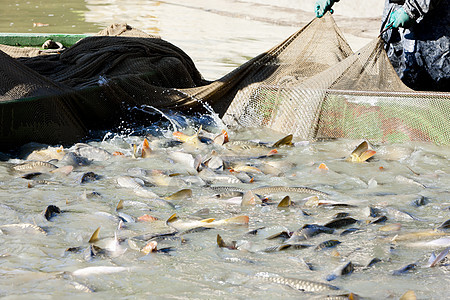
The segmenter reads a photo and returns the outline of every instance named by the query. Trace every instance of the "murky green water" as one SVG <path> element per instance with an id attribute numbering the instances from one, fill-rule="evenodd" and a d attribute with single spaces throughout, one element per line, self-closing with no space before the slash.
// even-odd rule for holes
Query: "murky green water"
<path id="1" fill-rule="evenodd" d="M 133 135 L 106 135 L 103 141 L 89 143 L 110 152 L 119 151 L 122 155 L 76 167 L 68 175 L 44 172 L 33 179 L 22 178 L 26 172 L 14 172 L 11 167 L 25 160 L 15 159 L 0 163 L 0 289 L 0 295 L 12 298 L 93 298 L 88 288 L 98 297 L 185 299 L 204 299 L 232 297 L 240 299 L 309 298 L 352 292 L 369 299 L 398 298 L 408 290 L 414 290 L 419 299 L 445 299 L 449 293 L 450 280 L 448 260 L 435 267 L 426 267 L 432 251 L 438 253 L 449 246 L 449 231 L 436 231 L 434 236 L 410 237 L 405 234 L 432 230 L 450 218 L 449 188 L 450 184 L 449 148 L 419 143 L 375 146 L 376 153 L 371 162 L 351 163 L 345 160 L 360 141 L 343 140 L 307 143 L 294 139 L 295 147 L 278 147 L 278 155 L 261 158 L 254 157 L 268 154 L 269 148 L 238 148 L 202 143 L 192 147 L 186 144 L 172 145 L 174 129 L 191 134 L 203 124 L 203 136 L 214 137 L 225 127 L 218 121 L 208 126 L 214 118 L 205 116 L 201 119 L 178 117 L 171 118 L 184 125 L 173 129 L 173 124 L 165 123 L 157 130 L 153 127 Z M 5 32 L 95 32 L 113 22 L 127 22 L 150 33 L 159 34 L 190 54 L 205 77 L 215 79 L 257 54 L 272 47 L 292 33 L 296 28 L 244 17 L 268 9 L 266 1 L 256 3 L 238 2 L 248 9 L 227 15 L 226 2 L 217 1 L 217 14 L 198 8 L 201 1 L 135 1 L 74 1 L 61 4 L 57 1 L 18 1 L 0 6 L 18 14 L 2 14 L 0 25 Z M 138 236 L 174 232 L 165 222 L 174 212 L 183 221 L 211 218 L 218 220 L 242 215 L 250 217 L 248 225 L 230 225 L 158 241 L 158 249 L 172 247 L 168 253 L 149 253 L 138 251 L 148 243 Z M 320 203 L 304 200 L 310 195 L 284 192 L 264 195 L 272 205 L 241 206 L 241 197 L 220 199 L 210 187 L 224 185 L 248 190 L 259 186 L 304 186 L 329 193 L 328 197 L 319 196 Z M 298 242 L 312 247 L 271 252 L 263 251 L 269 247 L 285 244 L 286 240 L 265 238 L 280 231 L 294 232 L 306 224 L 325 225 L 338 212 L 345 212 L 359 222 Z M 149 199 L 118 185 L 117 179 L 124 175 L 139 178 L 147 183 L 145 187 L 162 198 L 184 188 L 192 189 L 192 196 L 182 200 L 172 200 L 176 208 L 154 207 Z M 261 272 L 331 284 L 341 289 L 334 292 L 306 293 L 254 277 Z M 213 150 L 235 170 L 242 164 L 257 167 L 262 172 L 230 173 L 229 169 L 217 170 L 207 176 L 192 169 L 192 160 L 196 157 L 208 158 Z M 230 140 L 259 140 L 272 143 L 283 136 L 262 130 L 248 130 L 239 132 L 229 131 Z M 123 212 L 135 219 L 146 214 L 156 217 L 158 221 L 127 223 L 120 230 L 115 207 L 120 200 L 124 200 Z M 105 255 L 85 256 L 89 238 L 97 227 L 101 227 L 97 246 L 117 251 Z M 118 273 L 83 276 L 74 271 L 93 266 L 123 267 Z M 152 153 L 148 158 L 132 158 L 132 144 L 138 145 L 138 154 L 145 136 L 149 139 Z M 354 272 L 327 282 L 327 277 L 343 264 L 350 261 L 354 264 Z M 283 8 L 269 16 L 282 21 L 289 16 L 285 11 L 296 7 L 293 1 L 283 1 Z M 369 206 L 377 208 L 388 219 L 384 223 L 368 224 L 378 218 L 370 216 Z M 42 213 L 48 205 L 55 205 L 63 211 L 48 221 Z M 216 241 L 219 233 L 227 243 L 235 240 L 238 250 L 219 248 Z M 331 249 L 314 250 L 320 243 L 328 240 L 337 240 L 342 243 Z M 288 194 L 296 205 L 278 210 L 276 204 Z M 45 234 L 34 228 L 10 228 L 5 224 L 34 224 L 44 229 Z M 92 182 L 80 183 L 80 177 L 87 172 L 93 172 L 99 176 Z M 412 263 L 416 263 L 416 269 L 397 275 L 392 272 Z M 114 249 L 111 243 L 116 232 L 122 243 Z M 351 226 L 360 229 L 352 234 L 340 235 Z M 382 261 L 369 268 L 365 267 L 374 257 Z M 33 27 L 33 21 L 50 25 L 43 27 Z M 180 154 L 190 154 L 187 160 L 179 162 Z M 319 170 L 319 163 L 325 163 L 330 170 Z M 246 233 L 262 227 L 255 236 Z M 52 161 L 64 169 L 64 161 Z M 442 238 L 437 245 L 424 244 Z M 81 247 L 79 251 L 65 251 L 71 247 Z M 209 209 L 199 217 L 196 213 L 202 209 Z M 241 160 L 231 156 L 249 156 Z M 394 224 L 394 228 L 382 227 Z"/>

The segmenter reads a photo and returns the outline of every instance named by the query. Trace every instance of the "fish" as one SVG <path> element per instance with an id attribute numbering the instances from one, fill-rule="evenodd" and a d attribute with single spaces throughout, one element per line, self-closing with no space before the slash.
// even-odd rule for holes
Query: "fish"
<path id="1" fill-rule="evenodd" d="M 81 166 L 85 166 L 90 164 L 90 160 L 77 154 L 73 152 L 68 152 L 59 162 L 59 164 L 67 166 L 71 166 L 75 168 Z"/>
<path id="2" fill-rule="evenodd" d="M 75 281 L 71 281 L 69 282 L 76 290 L 81 291 L 87 293 L 93 293 L 96 291 L 93 288 Z"/>
<path id="3" fill-rule="evenodd" d="M 30 161 L 23 163 L 14 165 L 12 168 L 15 171 L 22 173 L 31 173 L 33 172 L 48 173 L 57 169 L 58 167 L 55 165 L 51 163 L 43 161 Z"/>
<path id="4" fill-rule="evenodd" d="M 402 227 L 403 226 L 399 223 L 391 223 L 393 224 L 388 224 L 381 227 L 377 230 L 385 232 L 390 231 L 399 231 Z"/>
<path id="5" fill-rule="evenodd" d="M 81 184 L 95 181 L 101 178 L 102 177 L 98 175 L 93 172 L 84 172 L 77 180 L 77 182 Z"/>
<path id="6" fill-rule="evenodd" d="M 444 237 L 426 242 L 417 242 L 409 244 L 410 246 L 417 247 L 450 247 L 450 236 L 445 236 L 447 237 Z"/>
<path id="7" fill-rule="evenodd" d="M 398 182 L 406 184 L 418 186 L 422 188 L 426 188 L 426 186 L 414 180 L 401 175 L 397 175 L 395 178 Z"/>
<path id="8" fill-rule="evenodd" d="M 354 266 L 351 261 L 349 261 L 340 266 L 335 270 L 334 270 L 332 274 L 328 275 L 326 278 L 327 281 L 331 281 L 335 279 L 340 276 L 350 275 L 354 270 Z"/>
<path id="9" fill-rule="evenodd" d="M 278 186 L 262 186 L 264 187 L 260 187 L 252 189 L 253 192 L 257 194 L 261 194 L 265 195 L 269 194 L 283 192 L 288 193 L 295 192 L 293 193 L 310 194 L 324 196 L 324 197 L 329 196 L 329 194 L 318 190 L 307 187 L 300 187 Z"/>
<path id="10" fill-rule="evenodd" d="M 349 213 L 345 212 L 339 212 L 335 214 L 331 217 L 334 219 L 339 219 L 344 218 L 349 216 Z"/>
<path id="11" fill-rule="evenodd" d="M 303 227 L 296 231 L 291 235 L 290 239 L 285 242 L 288 243 L 297 243 L 297 242 L 305 240 L 322 233 L 333 234 L 334 230 L 335 229 L 322 226 L 315 224 L 307 224 L 303 226 Z"/>
<path id="12" fill-rule="evenodd" d="M 209 188 L 218 194 L 215 195 L 215 197 L 220 198 L 227 198 L 240 197 L 244 195 L 244 189 L 228 186 L 210 186 Z"/>
<path id="13" fill-rule="evenodd" d="M 29 161 L 40 161 L 61 160 L 66 154 L 66 150 L 61 146 L 59 147 L 49 147 L 45 149 L 35 150 L 27 156 L 26 160 Z"/>
<path id="14" fill-rule="evenodd" d="M 328 240 L 319 244 L 315 249 L 316 250 L 322 250 L 326 248 L 332 248 L 340 244 L 341 244 L 341 242 L 337 240 Z"/>
<path id="15" fill-rule="evenodd" d="M 213 228 L 218 227 L 233 225 L 248 225 L 249 220 L 249 216 L 238 216 L 226 219 L 219 220 L 215 220 L 214 218 L 199 220 L 183 221 L 179 219 L 175 213 L 167 219 L 166 224 L 171 227 L 179 231 L 184 230 L 193 229 L 199 227 Z"/>
<path id="16" fill-rule="evenodd" d="M 226 248 L 230 250 L 234 250 L 238 249 L 236 245 L 236 241 L 232 241 L 231 243 L 225 243 L 225 242 L 222 237 L 218 234 L 217 235 L 217 245 L 221 248 Z"/>
<path id="17" fill-rule="evenodd" d="M 369 222 L 369 224 L 380 224 L 386 222 L 388 218 L 386 216 L 382 216 L 378 218 Z"/>
<path id="18" fill-rule="evenodd" d="M 49 205 L 44 212 L 44 215 L 45 219 L 49 221 L 58 214 L 62 213 L 61 212 L 60 208 L 54 205 Z"/>
<path id="19" fill-rule="evenodd" d="M 229 138 L 228 133 L 224 130 L 222 130 L 220 134 L 215 137 L 214 136 L 213 142 L 218 145 L 222 145 L 228 142 L 229 142 Z"/>
<path id="20" fill-rule="evenodd" d="M 8 224 L 0 225 L 0 229 L 3 233 L 8 234 L 14 233 L 14 232 L 18 231 L 21 233 L 28 233 L 26 232 L 33 233 L 37 233 L 41 234 L 46 235 L 47 233 L 44 229 L 36 225 L 28 223 L 20 223 L 16 224 Z"/>
<path id="21" fill-rule="evenodd" d="M 414 200 L 413 200 L 411 204 L 414 206 L 418 207 L 426 205 L 430 203 L 432 201 L 429 198 L 424 196 L 420 196 L 420 197 Z"/>
<path id="22" fill-rule="evenodd" d="M 448 235 L 448 233 L 440 231 L 434 230 L 423 230 L 425 231 L 420 231 L 408 233 L 403 234 L 395 236 L 392 240 L 393 241 L 401 241 L 414 240 L 436 236 L 441 236 Z"/>
<path id="23" fill-rule="evenodd" d="M 151 156 L 152 151 L 149 145 L 149 143 L 147 139 L 145 138 L 142 144 L 141 155 L 142 158 L 147 158 Z"/>
<path id="24" fill-rule="evenodd" d="M 167 201 L 159 198 L 159 196 L 150 190 L 144 187 L 143 181 L 137 178 L 134 178 L 126 175 L 117 177 L 117 182 L 120 187 L 131 189 L 138 196 L 146 198 L 150 205 L 163 207 L 170 208 L 175 208 L 174 204 Z"/>
<path id="25" fill-rule="evenodd" d="M 345 230 L 340 233 L 340 236 L 344 236 L 348 234 L 350 234 L 360 231 L 362 231 L 358 228 L 349 228 Z"/>
<path id="26" fill-rule="evenodd" d="M 113 155 L 109 152 L 101 148 L 82 143 L 76 143 L 73 148 L 73 152 L 77 155 L 93 161 L 105 161 L 113 157 Z"/>
<path id="27" fill-rule="evenodd" d="M 189 136 L 179 131 L 177 131 L 173 132 L 173 136 L 184 143 L 189 145 L 197 147 L 199 146 L 201 142 L 199 138 L 199 134 L 202 129 L 202 126 L 200 126 L 200 127 L 196 133 L 191 136 Z"/>
<path id="28" fill-rule="evenodd" d="M 333 295 L 327 295 L 325 298 L 321 298 L 321 299 L 326 300 L 357 300 L 361 299 L 359 295 L 352 293 L 347 293 L 349 294 Z"/>
<path id="29" fill-rule="evenodd" d="M 445 249 L 436 256 L 434 255 L 434 251 L 432 254 L 430 258 L 428 263 L 428 267 L 434 267 L 440 263 L 441 261 L 445 259 L 448 254 L 450 250 L 450 247 L 448 247 Z"/>
<path id="30" fill-rule="evenodd" d="M 241 206 L 253 206 L 258 204 L 262 204 L 262 201 L 259 196 L 254 193 L 252 190 L 248 191 L 243 195 L 241 203 Z"/>
<path id="31" fill-rule="evenodd" d="M 415 270 L 417 268 L 417 264 L 415 263 L 411 263 L 399 269 L 393 271 L 392 274 L 393 275 L 399 275 L 403 274 L 412 270 Z"/>
<path id="32" fill-rule="evenodd" d="M 350 162 L 354 162 L 359 163 L 365 162 L 374 155 L 376 154 L 376 151 L 369 149 L 369 145 L 367 141 L 364 141 L 358 145 L 352 152 L 351 154 L 346 160 Z"/>
<path id="33" fill-rule="evenodd" d="M 100 227 L 98 227 L 91 236 L 88 242 L 89 243 L 94 243 L 98 241 L 99 241 L 99 237 Z"/>
<path id="34" fill-rule="evenodd" d="M 74 271 L 71 273 L 73 276 L 80 277 L 95 276 L 111 274 L 129 271 L 132 270 L 129 268 L 117 266 L 91 266 L 93 267 L 88 267 L 79 269 Z"/>
<path id="35" fill-rule="evenodd" d="M 152 252 L 156 252 L 157 250 L 157 242 L 155 241 L 150 241 L 147 245 L 143 247 L 140 251 L 147 255 L 148 254 Z"/>
<path id="36" fill-rule="evenodd" d="M 267 253 L 280 251 L 288 249 L 294 249 L 298 250 L 307 248 L 312 247 L 312 245 L 304 244 L 280 244 L 282 245 L 277 245 L 269 247 L 264 249 L 263 252 L 267 252 Z"/>
<path id="37" fill-rule="evenodd" d="M 381 259 L 377 258 L 373 258 L 366 266 L 366 268 L 369 268 L 373 266 L 377 263 L 382 261 Z"/>
<path id="38" fill-rule="evenodd" d="M 309 280 L 301 279 L 286 277 L 276 276 L 270 275 L 266 273 L 256 273 L 255 277 L 268 281 L 288 286 L 294 289 L 304 292 L 319 292 L 328 291 L 339 290 L 339 288 L 335 286 L 328 284 Z"/>
<path id="39" fill-rule="evenodd" d="M 398 299 L 401 300 L 416 300 L 417 298 L 414 291 L 410 290 L 406 292 Z"/>
<path id="40" fill-rule="evenodd" d="M 235 141 L 230 141 L 224 145 L 229 149 L 238 150 L 249 150 L 257 148 L 261 149 L 261 148 L 265 149 L 270 148 L 268 149 L 278 148 L 282 146 L 290 146 L 294 145 L 292 143 L 293 136 L 294 135 L 290 134 L 280 139 L 272 144 L 257 142 L 245 140 Z"/>
<path id="41" fill-rule="evenodd" d="M 98 257 L 107 257 L 106 251 L 103 249 L 95 245 L 91 244 L 89 244 L 89 245 L 85 250 L 83 253 L 85 261 L 91 261 L 93 258 Z M 77 248 L 70 248 L 65 251 L 70 251 L 72 252 Z"/>
<path id="42" fill-rule="evenodd" d="M 338 229 L 355 223 L 357 222 L 357 220 L 353 218 L 349 217 L 346 217 L 342 218 L 338 218 L 327 223 L 322 226 L 324 226 L 330 228 Z"/>
<path id="43" fill-rule="evenodd" d="M 34 172 L 25 174 L 22 176 L 21 177 L 25 179 L 30 180 L 34 179 L 34 178 L 39 176 L 43 174 L 44 173 L 38 172 Z"/>
<path id="44" fill-rule="evenodd" d="M 237 165 L 239 166 L 235 166 L 230 169 L 230 172 L 242 172 L 258 174 L 263 174 L 263 172 L 258 168 L 253 166 L 247 165 Z"/>
<path id="45" fill-rule="evenodd" d="M 449 219 L 445 221 L 436 228 L 438 230 L 444 231 L 448 229 L 450 229 L 450 219 Z"/>
<path id="46" fill-rule="evenodd" d="M 118 212 L 117 214 L 120 220 L 121 220 L 126 223 L 135 223 L 136 221 L 137 220 L 133 217 L 127 214 L 122 212 Z"/>
<path id="47" fill-rule="evenodd" d="M 143 241 L 150 241 L 152 240 L 157 241 L 168 240 L 179 239 L 181 238 L 174 236 L 179 232 L 177 231 L 173 231 L 175 232 L 163 233 L 156 234 L 154 233 L 150 233 L 137 236 L 133 237 L 132 239 Z"/>
<path id="48" fill-rule="evenodd" d="M 279 203 L 277 206 L 277 208 L 283 208 L 288 207 L 293 205 L 293 203 L 290 198 L 289 196 L 285 196 Z"/>
<path id="49" fill-rule="evenodd" d="M 191 198 L 193 193 L 191 189 L 182 189 L 168 196 L 164 197 L 165 200 L 182 200 L 187 198 Z"/>
<path id="50" fill-rule="evenodd" d="M 213 153 L 209 158 L 204 161 L 203 160 L 203 165 L 214 171 L 223 171 L 224 169 L 224 163 L 223 159 L 218 156 L 217 156 L 215 152 L 213 152 Z"/>

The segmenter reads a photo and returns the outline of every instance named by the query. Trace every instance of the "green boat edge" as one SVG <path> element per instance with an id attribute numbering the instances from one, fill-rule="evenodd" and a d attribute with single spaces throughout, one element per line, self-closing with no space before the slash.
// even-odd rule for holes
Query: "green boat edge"
<path id="1" fill-rule="evenodd" d="M 92 35 L 88 34 L 60 34 L 38 33 L 0 33 L 0 44 L 12 46 L 25 47 L 41 47 L 44 42 L 48 40 L 52 40 L 56 42 L 60 42 L 62 44 L 66 47 L 72 46 L 81 39 Z"/>

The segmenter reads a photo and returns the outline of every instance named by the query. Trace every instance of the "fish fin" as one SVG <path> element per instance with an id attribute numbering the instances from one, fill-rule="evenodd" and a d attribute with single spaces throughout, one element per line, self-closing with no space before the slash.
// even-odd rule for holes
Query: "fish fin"
<path id="1" fill-rule="evenodd" d="M 202 126 L 201 124 L 198 130 L 194 136 L 196 136 L 198 139 L 199 134 L 202 130 Z"/>
<path id="2" fill-rule="evenodd" d="M 435 258 L 430 265 L 430 267 L 433 267 L 440 263 L 448 254 L 450 250 L 450 247 L 448 247 L 445 249 L 437 256 Z"/>
<path id="3" fill-rule="evenodd" d="M 178 218 L 176 213 L 175 213 L 169 217 L 166 222 L 166 224 L 176 221 Z"/>
<path id="4" fill-rule="evenodd" d="M 224 219 L 223 221 L 229 224 L 248 224 L 249 222 L 249 217 L 247 216 L 237 216 L 232 218 Z"/>
<path id="5" fill-rule="evenodd" d="M 290 146 L 292 145 L 292 141 L 293 135 L 291 134 L 289 135 L 288 135 L 275 142 L 272 146 L 274 148 L 281 147 L 279 146 L 286 145 Z"/>
<path id="6" fill-rule="evenodd" d="M 151 148 L 150 148 L 148 140 L 145 138 L 142 145 L 142 151 L 141 156 L 142 158 L 146 158 L 150 156 L 151 152 Z"/>
<path id="7" fill-rule="evenodd" d="M 166 200 L 176 200 L 188 198 L 192 197 L 192 190 L 190 189 L 182 189 L 164 198 Z"/>
<path id="8" fill-rule="evenodd" d="M 88 242 L 91 243 L 93 243 L 99 240 L 99 236 L 100 228 L 99 226 L 94 232 Z"/>
<path id="9" fill-rule="evenodd" d="M 185 142 L 188 137 L 187 135 L 179 131 L 176 131 L 171 134 L 179 140 Z"/>
<path id="10" fill-rule="evenodd" d="M 221 236 L 218 234 L 217 235 L 217 245 L 221 248 L 225 247 L 225 243 Z"/>
<path id="11" fill-rule="evenodd" d="M 133 152 L 132 156 L 133 158 L 137 158 L 137 145 L 136 144 L 132 144 Z"/>
<path id="12" fill-rule="evenodd" d="M 292 204 L 291 200 L 289 196 L 285 196 L 279 203 L 277 207 L 280 208 L 284 207 L 288 207 L 292 205 Z"/>
<path id="13" fill-rule="evenodd" d="M 409 290 L 403 294 L 400 298 L 399 300 L 415 300 L 417 299 L 414 291 L 410 290 Z"/>
<path id="14" fill-rule="evenodd" d="M 213 218 L 210 218 L 206 219 L 200 220 L 200 222 L 209 223 L 213 222 L 216 220 Z"/>
<path id="15" fill-rule="evenodd" d="M 155 241 L 150 241 L 147 245 L 142 248 L 141 251 L 142 252 L 147 255 L 148 254 L 152 252 L 156 252 L 157 250 L 157 242 Z"/>
<path id="16" fill-rule="evenodd" d="M 358 145 L 352 152 L 351 154 L 354 154 L 359 157 L 364 152 L 368 150 L 368 145 L 367 141 L 364 141 Z"/>
<path id="17" fill-rule="evenodd" d="M 375 154 L 376 154 L 376 151 L 372 150 L 368 150 L 364 151 L 359 157 L 359 159 L 362 163 L 363 162 L 367 160 Z"/>
<path id="18" fill-rule="evenodd" d="M 269 152 L 267 155 L 268 156 L 270 156 L 278 153 L 277 149 L 273 149 L 270 151 Z"/>
<path id="19" fill-rule="evenodd" d="M 123 205 L 124 201 L 122 200 L 120 200 L 117 205 L 116 207 L 116 211 L 118 211 L 122 209 L 123 209 Z"/>
<path id="20" fill-rule="evenodd" d="M 321 163 L 318 168 L 318 169 L 323 170 L 329 170 L 329 169 L 326 165 L 325 163 Z"/>
<path id="21" fill-rule="evenodd" d="M 223 133 L 220 134 L 215 137 L 214 136 L 213 142 L 218 145 L 223 145 L 225 142 L 225 137 Z"/>
<path id="22" fill-rule="evenodd" d="M 228 131 L 222 130 L 222 133 L 224 137 L 224 143 L 230 142 L 229 141 L 229 136 L 227 132 Z"/>

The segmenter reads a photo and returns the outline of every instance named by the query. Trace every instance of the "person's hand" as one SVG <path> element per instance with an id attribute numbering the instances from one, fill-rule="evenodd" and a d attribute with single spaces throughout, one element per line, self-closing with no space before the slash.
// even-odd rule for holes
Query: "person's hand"
<path id="1" fill-rule="evenodd" d="M 390 13 L 389 19 L 386 25 L 386 28 L 396 28 L 401 27 L 406 28 L 410 27 L 412 23 L 412 19 L 410 17 L 402 7 Z"/>
<path id="2" fill-rule="evenodd" d="M 335 2 L 339 2 L 335 0 L 317 0 L 315 4 L 315 12 L 317 17 L 320 18 L 328 11 L 332 11 L 331 8 Z"/>

